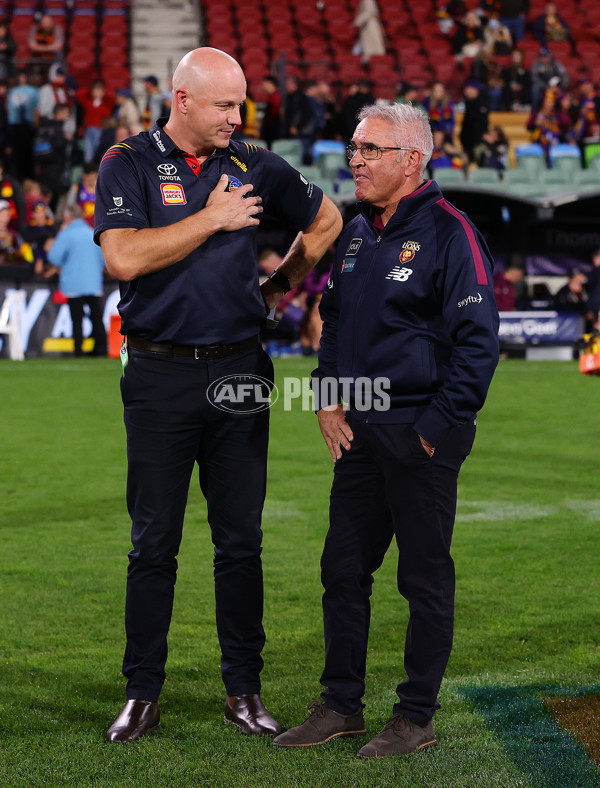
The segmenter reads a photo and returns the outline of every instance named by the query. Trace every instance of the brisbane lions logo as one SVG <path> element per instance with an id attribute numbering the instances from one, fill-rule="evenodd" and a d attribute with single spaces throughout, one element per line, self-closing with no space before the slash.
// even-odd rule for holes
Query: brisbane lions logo
<path id="1" fill-rule="evenodd" d="M 414 259 L 416 252 L 420 250 L 420 243 L 413 241 L 407 241 L 403 244 L 402 251 L 399 256 L 399 260 L 402 264 L 406 264 Z"/>

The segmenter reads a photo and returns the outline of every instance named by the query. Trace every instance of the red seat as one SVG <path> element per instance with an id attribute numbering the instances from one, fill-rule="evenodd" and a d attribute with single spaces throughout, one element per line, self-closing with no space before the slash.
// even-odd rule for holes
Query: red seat
<path id="1" fill-rule="evenodd" d="M 436 80 L 445 84 L 452 81 L 456 74 L 457 67 L 456 63 L 452 63 L 441 61 L 432 64 L 433 74 Z"/>
<path id="2" fill-rule="evenodd" d="M 256 70 L 260 69 L 261 73 L 266 70 L 268 70 L 270 63 L 270 59 L 266 51 L 267 50 L 259 50 L 252 48 L 247 50 L 241 49 L 239 51 L 239 58 L 246 68 L 247 67 L 253 68 Z"/>
<path id="3" fill-rule="evenodd" d="M 281 51 L 292 52 L 294 57 L 298 57 L 299 53 L 296 41 L 292 38 L 283 37 L 271 38 L 271 51 L 274 53 Z"/>
<path id="4" fill-rule="evenodd" d="M 558 42 L 549 41 L 547 45 L 552 52 L 554 56 L 557 60 L 561 61 L 565 58 L 569 57 L 571 53 L 571 43 L 566 41 Z"/>
<path id="5" fill-rule="evenodd" d="M 101 74 L 107 88 L 114 91 L 124 87 L 128 87 L 131 83 L 131 75 L 128 68 L 120 68 L 114 69 L 106 67 L 101 68 Z"/>
<path id="6" fill-rule="evenodd" d="M 286 23 L 291 26 L 293 24 L 292 15 L 287 7 L 273 4 L 265 7 L 265 16 L 267 23 L 278 22 Z"/>
<path id="7" fill-rule="evenodd" d="M 238 43 L 242 46 L 246 48 L 250 46 L 254 46 L 263 50 L 265 49 L 265 37 L 262 31 L 249 28 L 251 29 L 243 29 L 238 32 Z"/>
<path id="8" fill-rule="evenodd" d="M 232 44 L 233 40 L 233 37 L 227 33 L 220 33 L 218 32 L 207 36 L 207 44 L 215 48 L 225 51 L 231 49 L 235 50 L 235 45 Z"/>

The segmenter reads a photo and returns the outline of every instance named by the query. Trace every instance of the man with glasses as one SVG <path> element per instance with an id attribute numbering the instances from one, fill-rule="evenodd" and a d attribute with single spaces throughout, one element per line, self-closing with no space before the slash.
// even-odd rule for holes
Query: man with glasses
<path id="1" fill-rule="evenodd" d="M 409 604 L 410 614 L 404 652 L 405 679 L 397 688 L 397 701 L 385 729 L 359 751 L 359 757 L 372 758 L 409 753 L 436 744 L 432 719 L 439 706 L 437 697 L 451 649 L 453 632 L 454 570 L 450 549 L 455 513 L 458 472 L 474 441 L 476 414 L 483 404 L 498 358 L 498 314 L 493 295 L 492 262 L 485 242 L 468 218 L 445 200 L 436 183 L 423 178 L 433 145 L 427 114 L 410 104 L 365 107 L 347 150 L 359 200 L 364 204 L 362 212 L 348 224 L 337 243 L 337 258 L 320 308 L 324 324 L 318 368 L 312 373 L 319 426 L 335 464 L 330 503 L 330 525 L 321 562 L 324 592 L 325 665 L 321 680 L 325 689 L 304 723 L 278 736 L 273 743 L 283 747 L 312 746 L 340 737 L 366 734 L 363 702 L 373 576 L 394 537 L 399 548 L 398 589 Z"/>

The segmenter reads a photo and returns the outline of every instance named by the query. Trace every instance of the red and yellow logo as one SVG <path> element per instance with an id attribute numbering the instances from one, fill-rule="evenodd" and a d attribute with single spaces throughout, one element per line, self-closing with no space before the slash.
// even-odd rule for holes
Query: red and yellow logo
<path id="1" fill-rule="evenodd" d="M 166 205 L 185 205 L 187 202 L 184 191 L 182 186 L 178 184 L 166 183 L 162 183 L 160 187 L 161 189 L 163 204 Z"/>

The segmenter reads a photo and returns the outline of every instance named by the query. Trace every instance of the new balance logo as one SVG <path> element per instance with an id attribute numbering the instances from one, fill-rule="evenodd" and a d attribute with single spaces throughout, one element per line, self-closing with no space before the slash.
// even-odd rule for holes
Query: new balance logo
<path id="1" fill-rule="evenodd" d="M 406 282 L 414 270 L 406 267 L 395 266 L 386 277 L 387 280 L 392 280 L 400 282 Z"/>

